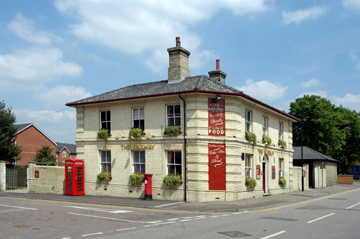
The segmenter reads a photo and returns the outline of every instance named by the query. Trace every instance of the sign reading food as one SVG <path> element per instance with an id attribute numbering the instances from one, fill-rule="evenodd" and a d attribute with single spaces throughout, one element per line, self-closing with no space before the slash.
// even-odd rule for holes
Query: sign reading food
<path id="1" fill-rule="evenodd" d="M 219 100 L 217 99 L 209 98 L 208 101 L 208 128 L 209 136 L 225 136 L 225 100 L 223 99 Z"/>

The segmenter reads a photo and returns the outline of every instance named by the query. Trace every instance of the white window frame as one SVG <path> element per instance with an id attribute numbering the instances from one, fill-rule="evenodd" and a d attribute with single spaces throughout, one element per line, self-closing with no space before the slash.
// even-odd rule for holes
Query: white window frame
<path id="1" fill-rule="evenodd" d="M 67 157 L 67 152 L 65 151 L 62 152 L 62 157 L 65 157 L 63 158 Z"/>
<path id="2" fill-rule="evenodd" d="M 111 152 L 110 150 L 101 150 L 100 153 L 100 172 L 105 171 L 109 171 L 111 172 Z M 103 165 L 106 165 L 108 164 L 110 169 L 110 170 L 105 170 L 106 167 L 106 166 L 104 166 L 105 167 L 104 169 L 103 167 Z M 102 153 L 106 152 L 106 155 L 105 155 Z M 105 156 L 105 158 L 102 157 Z"/>
<path id="3" fill-rule="evenodd" d="M 264 135 L 268 136 L 268 117 L 264 116 L 262 116 L 262 131 Z"/>
<path id="4" fill-rule="evenodd" d="M 100 111 L 100 130 L 102 129 L 106 129 L 106 128 L 108 129 L 108 133 L 110 134 L 111 128 L 111 111 L 109 110 L 102 110 L 104 111 Z M 102 113 L 105 113 L 105 120 L 102 120 Z M 109 112 L 109 117 L 107 113 L 107 112 Z M 104 126 L 103 124 L 105 124 L 105 128 Z"/>
<path id="5" fill-rule="evenodd" d="M 172 173 L 175 174 L 180 174 L 181 176 L 182 172 L 182 155 L 181 151 L 176 151 L 175 149 L 174 151 L 168 150 L 170 151 L 166 151 L 166 174 Z M 168 158 L 169 153 L 173 153 L 174 162 L 169 163 L 169 158 L 168 160 L 169 156 Z M 175 156 L 176 158 L 176 153 L 180 153 L 180 163 L 181 164 L 177 163 L 176 162 Z M 169 166 L 175 166 L 174 169 L 175 167 L 175 172 L 169 172 Z M 181 172 L 176 172 L 176 166 L 180 166 L 181 170 Z"/>
<path id="6" fill-rule="evenodd" d="M 139 121 L 143 120 L 143 126 L 142 128 L 144 131 L 145 127 L 145 120 L 144 109 L 143 107 L 139 107 L 137 108 L 133 108 L 132 111 L 132 127 L 135 127 L 135 121 Z M 140 122 L 139 125 L 141 125 Z"/>
<path id="7" fill-rule="evenodd" d="M 281 122 L 279 122 L 278 127 L 278 134 L 279 140 L 283 140 L 283 123 Z"/>
<path id="8" fill-rule="evenodd" d="M 146 156 L 145 151 L 132 151 L 133 161 L 133 173 L 137 172 L 141 173 L 145 173 L 146 171 Z M 135 171 L 135 165 L 140 165 L 140 169 L 144 168 L 143 169 L 145 170 Z M 144 157 L 143 159 L 144 159 L 142 163 L 141 161 L 141 155 L 145 156 Z M 136 158 L 136 155 L 135 157 L 136 152 L 139 152 L 138 158 Z"/>
<path id="9" fill-rule="evenodd" d="M 282 176 L 280 177 L 284 177 L 284 158 L 279 158 L 279 177 Z"/>
<path id="10" fill-rule="evenodd" d="M 252 129 L 252 112 L 248 110 L 245 110 L 245 131 L 250 131 L 251 133 Z"/>
<path id="11" fill-rule="evenodd" d="M 253 174 L 252 176 L 253 166 L 253 155 L 251 154 L 245 154 L 245 178 L 249 177 L 252 178 Z M 248 171 L 249 173 L 251 175 L 248 175 Z M 250 161 L 250 166 L 249 164 Z"/>
<path id="12" fill-rule="evenodd" d="M 177 126 L 175 125 L 181 126 L 181 106 L 178 104 L 174 105 L 167 105 L 166 108 L 166 127 L 169 126 Z M 173 112 L 177 111 L 175 110 L 178 105 L 179 109 L 179 115 L 169 116 L 168 108 L 171 107 L 173 108 Z M 179 123 L 180 124 L 176 124 L 176 119 L 178 119 Z M 173 121 L 172 124 L 169 124 L 169 121 Z"/>

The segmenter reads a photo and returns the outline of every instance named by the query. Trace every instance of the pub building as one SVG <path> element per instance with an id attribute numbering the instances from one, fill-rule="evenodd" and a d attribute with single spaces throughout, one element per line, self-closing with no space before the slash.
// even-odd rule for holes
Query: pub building
<path id="1" fill-rule="evenodd" d="M 130 183 L 129 178 L 135 173 L 144 173 L 152 175 L 152 199 L 178 200 L 190 202 L 233 201 L 245 198 L 292 191 L 293 167 L 292 124 L 300 120 L 253 98 L 245 93 L 225 84 L 226 74 L 220 70 L 220 61 L 216 60 L 216 70 L 208 73 L 209 75 L 190 76 L 188 59 L 190 52 L 183 48 L 177 36 L 175 47 L 167 49 L 169 57 L 168 80 L 132 85 L 95 96 L 68 103 L 67 106 L 76 108 L 76 141 L 78 158 L 83 160 L 85 165 L 85 194 L 137 198 L 144 198 L 146 182 Z M 181 178 L 175 185 L 168 185 L 164 177 L 170 174 Z M 111 172 L 111 180 L 98 180 L 97 176 L 102 172 Z M 141 135 L 133 135 L 133 129 L 141 128 Z M 106 130 L 107 138 L 100 135 L 100 130 Z M 250 178 L 257 183 L 254 188 L 250 182 Z M 286 180 L 287 184 L 280 184 L 280 178 Z"/>

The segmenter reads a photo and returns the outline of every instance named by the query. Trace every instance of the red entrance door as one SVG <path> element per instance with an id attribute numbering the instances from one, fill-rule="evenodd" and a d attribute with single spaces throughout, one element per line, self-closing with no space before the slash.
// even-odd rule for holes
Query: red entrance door
<path id="1" fill-rule="evenodd" d="M 263 190 L 265 194 L 266 192 L 266 162 L 263 161 L 263 165 L 262 169 L 263 173 L 262 181 L 263 185 Z"/>

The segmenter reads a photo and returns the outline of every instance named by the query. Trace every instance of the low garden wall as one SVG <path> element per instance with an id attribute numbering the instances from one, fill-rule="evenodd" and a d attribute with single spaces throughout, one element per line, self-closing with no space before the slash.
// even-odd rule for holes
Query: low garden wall
<path id="1" fill-rule="evenodd" d="M 36 165 L 35 162 L 29 162 L 29 183 L 28 187 L 29 189 L 29 193 L 50 194 L 64 194 L 65 166 L 44 166 Z"/>

